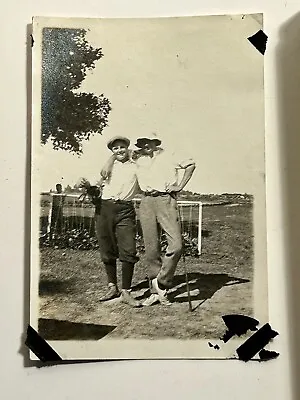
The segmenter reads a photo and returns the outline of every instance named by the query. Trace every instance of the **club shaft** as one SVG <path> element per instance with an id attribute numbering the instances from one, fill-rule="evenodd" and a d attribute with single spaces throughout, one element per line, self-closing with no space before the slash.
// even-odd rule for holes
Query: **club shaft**
<path id="1" fill-rule="evenodd" d="M 184 267 L 185 274 L 186 284 L 188 299 L 189 307 L 189 311 L 193 311 L 191 299 L 189 283 L 188 276 L 188 274 L 185 259 L 186 261 L 185 252 L 185 246 L 183 234 L 183 224 L 181 212 L 179 206 L 179 215 L 181 231 L 182 239 L 182 256 Z"/>

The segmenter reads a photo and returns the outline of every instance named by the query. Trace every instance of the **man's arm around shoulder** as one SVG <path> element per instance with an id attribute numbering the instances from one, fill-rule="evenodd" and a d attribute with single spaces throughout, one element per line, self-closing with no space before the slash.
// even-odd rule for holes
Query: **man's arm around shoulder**
<path id="1" fill-rule="evenodd" d="M 166 190 L 169 193 L 175 192 L 179 192 L 184 189 L 184 188 L 190 180 L 196 168 L 196 166 L 195 162 L 191 159 L 185 162 L 180 164 L 181 169 L 185 169 L 184 174 L 181 181 L 176 185 L 169 185 Z"/>

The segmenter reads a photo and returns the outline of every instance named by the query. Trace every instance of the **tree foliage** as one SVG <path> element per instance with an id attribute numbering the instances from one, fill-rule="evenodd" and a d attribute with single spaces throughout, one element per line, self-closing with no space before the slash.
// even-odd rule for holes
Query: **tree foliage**
<path id="1" fill-rule="evenodd" d="M 85 78 L 87 71 L 95 68 L 95 62 L 103 57 L 102 49 L 91 47 L 86 39 L 86 30 L 80 29 L 44 28 L 43 33 L 42 60 L 42 114 L 41 141 L 44 145 L 51 139 L 54 149 L 66 150 L 78 154 L 82 154 L 82 142 L 89 139 L 91 134 L 97 133 L 101 134 L 108 121 L 108 115 L 111 109 L 109 100 L 102 94 L 98 96 L 92 93 L 76 92 Z"/>

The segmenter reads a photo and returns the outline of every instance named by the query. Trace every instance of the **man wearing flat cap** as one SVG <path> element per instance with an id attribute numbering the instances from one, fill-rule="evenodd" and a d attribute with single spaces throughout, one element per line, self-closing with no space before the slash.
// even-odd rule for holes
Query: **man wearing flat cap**
<path id="1" fill-rule="evenodd" d="M 139 190 L 136 173 L 136 164 L 131 161 L 129 157 L 129 148 L 130 142 L 128 138 L 121 136 L 116 136 L 108 141 L 107 146 L 113 153 L 113 163 L 109 175 L 103 176 L 104 180 L 102 191 L 101 200 L 96 207 L 95 214 L 96 232 L 102 260 L 105 266 L 108 282 L 108 292 L 99 301 L 106 301 L 112 299 L 120 295 L 117 282 L 117 271 L 116 262 L 119 257 L 122 265 L 122 281 L 121 300 L 131 306 L 136 307 L 141 305 L 132 295 L 130 291 L 134 268 L 134 266 L 138 259 L 136 252 L 136 218 L 134 206 L 132 200 Z M 83 185 L 89 190 L 89 181 Z"/>
<path id="2" fill-rule="evenodd" d="M 171 157 L 165 150 L 160 147 L 161 141 L 156 138 L 139 138 L 135 144 L 140 150 L 142 156 L 138 157 L 136 161 L 137 167 L 137 175 L 140 188 L 143 193 L 140 206 L 140 220 L 143 233 L 145 248 L 145 260 L 147 265 L 148 275 L 151 281 L 151 296 L 144 303 L 144 305 L 151 305 L 158 301 L 162 304 L 166 305 L 170 305 L 167 295 L 168 290 L 171 286 L 177 265 L 182 253 L 182 241 L 180 221 L 177 206 L 176 195 L 184 188 L 191 178 L 195 169 L 195 162 L 191 159 L 177 161 L 173 154 Z M 158 226 L 166 233 L 168 245 L 163 260 L 161 257 Z M 179 169 L 184 170 L 184 174 L 179 183 L 178 177 Z"/>

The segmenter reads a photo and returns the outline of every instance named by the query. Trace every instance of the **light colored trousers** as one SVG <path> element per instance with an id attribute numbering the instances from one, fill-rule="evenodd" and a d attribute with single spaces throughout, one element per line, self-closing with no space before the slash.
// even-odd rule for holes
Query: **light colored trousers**
<path id="1" fill-rule="evenodd" d="M 177 265 L 182 253 L 182 240 L 180 223 L 176 200 L 171 195 L 160 195 L 155 197 L 149 196 L 143 196 L 140 206 L 140 220 L 143 234 L 145 249 L 145 258 L 149 279 L 157 277 L 158 281 L 167 287 L 171 287 Z M 163 260 L 161 257 L 160 232 L 160 228 L 165 232 L 168 244 Z"/>

